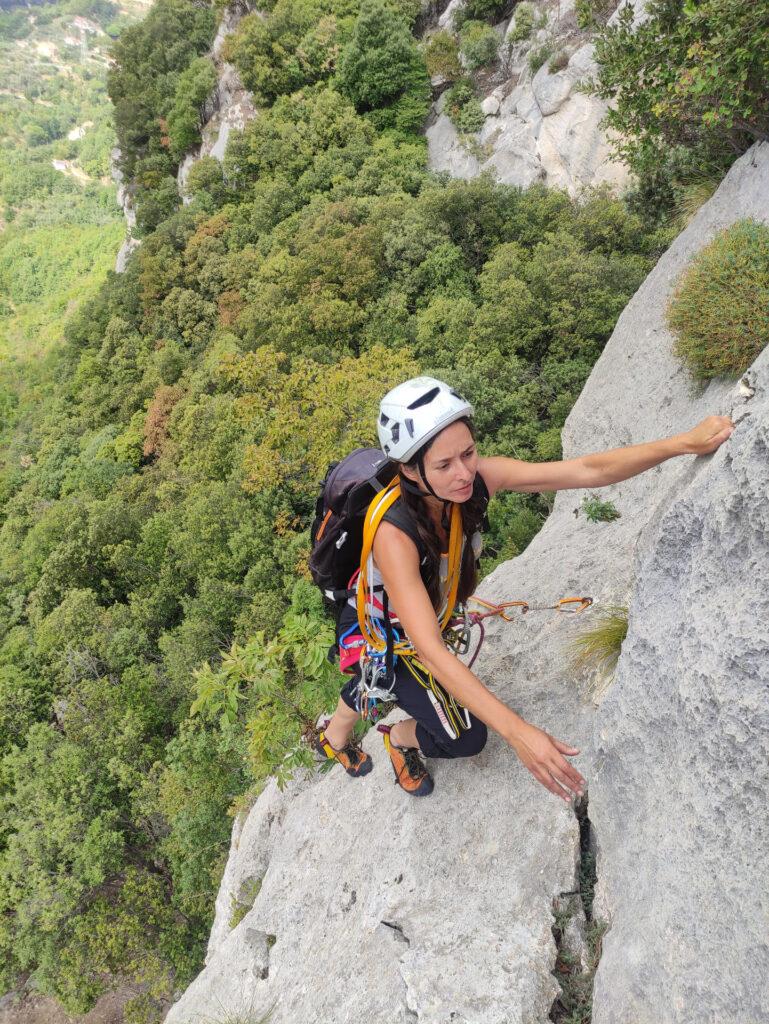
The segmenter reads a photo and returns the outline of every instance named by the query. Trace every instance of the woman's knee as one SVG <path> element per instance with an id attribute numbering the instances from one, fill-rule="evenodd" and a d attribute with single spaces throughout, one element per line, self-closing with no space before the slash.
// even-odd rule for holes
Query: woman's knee
<path id="1" fill-rule="evenodd" d="M 436 744 L 436 749 L 430 752 L 426 751 L 427 756 L 435 756 L 449 758 L 456 758 L 471 757 L 480 753 L 486 745 L 488 734 L 486 724 L 474 719 L 470 730 L 461 733 L 456 739 L 452 740 L 447 737 L 443 737 Z"/>
<path id="2" fill-rule="evenodd" d="M 486 726 L 482 721 L 474 721 L 471 729 L 461 735 L 458 742 L 462 743 L 462 752 L 456 756 L 474 756 L 480 753 L 484 748 L 486 744 L 488 736 L 488 731 Z"/>

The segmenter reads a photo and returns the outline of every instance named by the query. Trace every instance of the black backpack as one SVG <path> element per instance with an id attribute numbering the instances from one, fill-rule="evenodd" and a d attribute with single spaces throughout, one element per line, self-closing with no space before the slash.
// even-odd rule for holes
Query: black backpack
<path id="1" fill-rule="evenodd" d="M 311 529 L 312 552 L 308 563 L 313 579 L 329 600 L 335 604 L 345 601 L 350 595 L 348 582 L 360 565 L 365 514 L 373 498 L 397 476 L 397 464 L 386 457 L 380 449 L 359 448 L 343 459 L 330 465 L 321 487 L 321 492 L 316 502 L 315 517 Z"/>

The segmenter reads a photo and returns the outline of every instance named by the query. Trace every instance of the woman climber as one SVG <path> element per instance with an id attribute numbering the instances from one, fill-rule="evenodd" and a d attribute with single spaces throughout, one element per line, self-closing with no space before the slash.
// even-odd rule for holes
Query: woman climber
<path id="1" fill-rule="evenodd" d="M 430 794 L 434 785 L 422 757 L 452 758 L 474 755 L 483 750 L 489 726 L 507 742 L 538 781 L 566 801 L 582 795 L 585 780 L 567 759 L 580 751 L 524 720 L 490 691 L 446 645 L 442 629 L 454 609 L 446 604 L 466 601 L 474 590 L 482 524 L 489 498 L 501 490 L 531 492 L 602 487 L 634 476 L 672 457 L 685 454 L 706 455 L 716 450 L 731 434 L 735 426 L 727 416 L 709 416 L 688 432 L 660 440 L 556 462 L 532 463 L 506 457 L 481 458 L 477 453 L 472 424 L 473 408 L 445 383 L 421 376 L 393 388 L 381 402 L 377 433 L 384 453 L 398 464 L 400 491 L 375 528 L 369 574 L 358 582 L 358 594 L 343 606 L 336 629 L 341 653 L 358 650 L 363 639 L 356 630 L 363 614 L 378 627 L 378 636 L 406 638 L 412 654 L 395 658 L 392 699 L 410 716 L 390 727 L 380 726 L 399 786 L 413 796 Z M 340 761 L 351 776 L 359 777 L 371 771 L 371 758 L 350 738 L 360 714 L 360 663 L 343 689 L 335 713 L 320 733 L 317 746 L 325 756 Z"/>

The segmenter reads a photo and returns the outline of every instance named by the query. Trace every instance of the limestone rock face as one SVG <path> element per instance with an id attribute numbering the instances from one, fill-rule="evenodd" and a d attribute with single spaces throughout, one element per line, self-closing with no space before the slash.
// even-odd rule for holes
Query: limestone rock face
<path id="1" fill-rule="evenodd" d="M 711 457 L 680 456 L 600 492 L 622 513 L 614 523 L 591 523 L 575 511 L 584 492 L 558 491 L 549 520 L 524 553 L 486 578 L 480 596 L 549 605 L 562 596 L 590 595 L 596 605 L 630 603 L 630 629 L 614 680 L 597 705 L 565 657 L 568 640 L 591 622 L 593 609 L 576 616 L 534 610 L 509 625 L 492 618 L 477 666 L 479 676 L 522 716 L 583 750 L 576 762 L 589 782 L 589 811 L 598 850 L 597 915 L 609 922 L 593 998 L 595 1024 L 760 1024 L 769 998 L 767 945 L 769 817 L 767 809 L 769 610 L 764 576 L 769 554 L 769 356 L 764 351 L 749 372 L 756 394 L 746 400 L 733 382 L 715 382 L 697 392 L 673 355 L 663 313 L 679 272 L 716 232 L 742 216 L 769 220 L 769 144 L 745 154 L 631 299 L 564 428 L 565 458 L 682 433 L 710 414 L 731 414 L 737 425 L 733 436 Z M 411 800 L 397 788 L 377 733 L 363 741 L 375 764 L 371 775 L 352 781 L 340 770 L 291 784 L 282 794 L 270 783 L 234 837 L 205 968 L 168 1015 L 169 1024 L 271 1013 L 272 1024 L 387 1022 L 431 1024 L 546 1024 L 557 991 L 553 909 L 578 888 L 579 828 L 572 810 L 537 784 L 496 734 L 480 755 L 463 763 L 431 760 L 436 790 L 427 800 Z M 564 931 L 565 949 L 580 958 L 580 920 Z M 243 917 L 232 929 L 235 904 Z"/>
<path id="2" fill-rule="evenodd" d="M 111 175 L 117 186 L 116 199 L 118 205 L 122 208 L 126 222 L 126 237 L 117 254 L 115 268 L 115 273 L 124 273 L 131 253 L 140 245 L 140 239 L 134 238 L 132 233 L 136 224 L 136 214 L 134 206 L 134 194 L 132 188 L 124 182 L 124 177 L 119 165 L 121 153 L 117 147 L 112 150 L 110 167 Z"/>
<path id="3" fill-rule="evenodd" d="M 614 684 L 596 714 L 596 769 L 591 785 L 591 810 L 599 842 L 598 908 L 611 925 L 596 980 L 594 1024 L 663 1024 L 710 1020 L 725 1024 L 757 1024 L 766 1020 L 769 997 L 769 802 L 769 592 L 766 583 L 769 548 L 769 351 L 765 350 L 748 373 L 754 396 L 746 399 L 732 383 L 718 407 L 738 424 L 733 435 L 713 456 L 694 460 L 676 489 L 658 508 L 638 546 L 639 571 L 631 608 L 630 627 Z M 717 192 L 664 258 L 676 269 L 717 232 L 739 218 L 750 217 L 769 223 L 769 146 L 763 144 L 739 159 Z M 593 381 L 601 382 L 605 410 L 618 410 L 623 396 L 613 382 L 623 363 L 638 381 L 641 367 L 658 354 L 666 331 L 652 311 L 667 295 L 671 281 L 660 264 L 644 285 L 649 302 L 647 313 L 624 326 L 624 344 L 604 353 L 573 413 L 572 431 L 580 430 L 599 396 Z M 625 406 L 637 410 L 639 396 L 662 407 L 679 389 L 672 373 L 669 385 L 648 398 L 636 390 Z"/>
<path id="4" fill-rule="evenodd" d="M 502 101 L 499 106 L 487 96 L 480 104 L 488 119 L 478 135 L 463 140 L 446 114 L 436 106 L 427 132 L 429 167 L 465 179 L 490 169 L 499 181 L 525 188 L 537 180 L 575 194 L 587 185 L 609 184 L 619 188 L 629 180 L 626 166 L 614 158 L 601 123 L 607 111 L 606 103 L 582 90 L 598 71 L 588 37 L 577 29 L 572 3 L 553 4 L 543 0 L 535 5 L 539 17 L 546 20 L 546 27 L 535 30 L 529 39 L 513 44 L 509 38 L 500 49 L 501 66 L 492 83 L 495 87 L 491 96 Z M 548 59 L 532 74 L 529 64 L 530 53 L 543 45 L 566 62 L 561 69 L 551 73 Z M 445 28 L 462 0 L 452 0 L 437 24 Z M 641 0 L 622 0 L 634 5 L 637 21 L 644 17 Z M 515 25 L 514 16 L 507 28 Z"/>
<path id="5" fill-rule="evenodd" d="M 234 130 L 242 130 L 248 122 L 256 116 L 256 108 L 235 67 L 221 58 L 222 47 L 227 36 L 234 32 L 241 19 L 252 9 L 247 0 L 234 0 L 225 10 L 210 54 L 217 69 L 217 85 L 206 105 L 204 126 L 201 133 L 201 146 L 196 150 L 187 154 L 179 167 L 177 178 L 180 193 L 184 203 L 191 201 L 184 191 L 191 167 L 200 157 L 211 156 L 222 162 L 230 134 Z"/>

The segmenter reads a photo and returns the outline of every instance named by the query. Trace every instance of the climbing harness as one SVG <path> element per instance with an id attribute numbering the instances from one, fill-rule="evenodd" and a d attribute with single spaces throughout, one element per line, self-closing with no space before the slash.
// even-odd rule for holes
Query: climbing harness
<path id="1" fill-rule="evenodd" d="M 419 659 L 416 650 L 406 636 L 393 624 L 385 590 L 374 585 L 373 543 L 377 528 L 387 512 L 400 497 L 400 486 L 397 478 L 379 492 L 369 506 L 364 521 L 360 568 L 350 581 L 350 589 L 354 587 L 358 621 L 339 638 L 340 667 L 359 661 L 360 671 L 356 705 L 363 719 L 380 717 L 380 705 L 394 701 L 395 668 L 400 658 L 408 670 L 425 689 L 446 732 L 453 738 L 471 727 L 469 711 L 443 688 Z M 582 612 L 593 603 L 591 597 L 565 597 L 553 605 L 532 605 L 525 601 L 511 601 L 494 604 L 473 596 L 467 600 L 483 609 L 476 611 L 457 603 L 463 540 L 461 512 L 458 504 L 452 503 L 450 516 L 447 585 L 447 599 L 438 619 L 444 642 L 458 657 L 470 652 L 472 628 L 478 626 L 479 632 L 478 643 L 467 665 L 472 668 L 485 638 L 484 620 L 497 616 L 508 623 L 514 621 L 509 610 L 518 609 L 522 615 L 531 611 L 550 610 L 572 614 Z M 382 618 L 371 613 L 374 608 L 383 610 Z"/>

